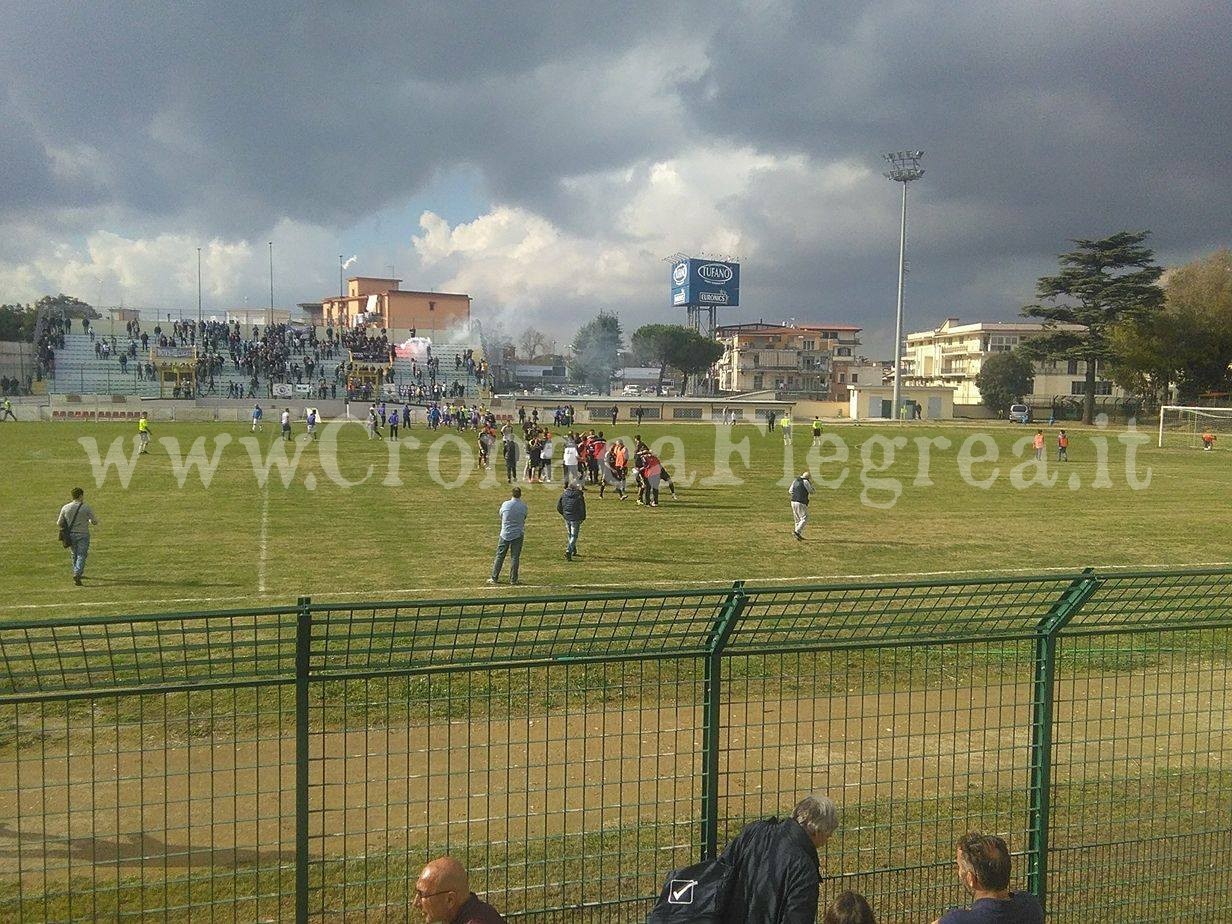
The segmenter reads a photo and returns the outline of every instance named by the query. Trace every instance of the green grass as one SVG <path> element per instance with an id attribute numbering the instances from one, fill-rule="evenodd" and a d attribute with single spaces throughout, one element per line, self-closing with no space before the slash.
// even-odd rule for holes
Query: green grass
<path id="1" fill-rule="evenodd" d="M 809 462 L 808 428 L 798 427 L 792 459 L 785 458 L 781 438 L 750 426 L 736 428 L 733 437 L 750 443 L 750 463 L 730 459 L 738 484 L 703 484 L 714 472 L 715 429 L 705 425 L 646 424 L 641 430 L 649 442 L 669 435 L 683 442 L 683 463 L 667 448 L 663 457 L 680 484 L 680 497 L 651 510 L 590 492 L 579 561 L 563 560 L 563 528 L 554 507 L 560 484 L 526 488 L 531 514 L 522 565 L 523 587 L 495 589 L 500 594 L 697 584 L 738 580 L 814 580 L 844 576 L 1076 568 L 1087 565 L 1178 566 L 1226 559 L 1232 524 L 1214 510 L 1232 482 L 1229 456 L 1179 449 L 1139 449 L 1139 470 L 1153 469 L 1151 487 L 1135 491 L 1126 486 L 1125 451 L 1114 432 L 1072 430 L 1071 458 L 1055 487 L 1013 488 L 1009 470 L 1024 461 L 1012 449 L 1030 431 L 992 422 L 985 427 L 832 427 L 851 450 L 846 464 Z M 387 444 L 367 441 L 359 427 L 345 427 L 338 439 L 339 466 L 346 479 L 358 480 L 370 464 L 375 474 L 362 484 L 344 489 L 328 478 L 315 444 L 304 451 L 288 488 L 273 470 L 265 489 L 259 486 L 245 445 L 247 428 L 231 424 L 158 424 L 150 456 L 141 457 L 126 490 L 113 469 L 99 488 L 80 437 L 95 438 L 103 453 L 116 437 L 132 440 L 132 425 L 103 423 L 7 424 L 0 433 L 0 503 L 5 527 L 0 533 L 0 617 L 190 610 L 291 603 L 302 593 L 323 601 L 483 595 L 495 539 L 496 509 L 507 494 L 505 482 L 476 473 L 450 490 L 431 479 L 428 462 L 433 433 L 413 430 L 423 446 L 400 452 L 399 486 L 388 486 Z M 73 587 L 52 523 L 75 484 L 83 487 L 102 524 L 94 533 L 85 588 Z M 818 487 L 805 544 L 792 539 L 784 474 L 809 466 L 823 479 L 835 479 L 844 466 L 849 474 L 839 488 Z M 201 437 L 211 452 L 223 434 L 232 439 L 207 490 L 195 471 L 178 487 L 162 438 L 173 436 L 184 450 Z M 990 434 L 1000 451 L 999 478 L 988 490 L 964 482 L 957 463 L 960 443 L 978 431 Z M 910 440 L 887 470 L 862 474 L 861 447 L 870 438 L 900 435 Z M 915 486 L 920 456 L 915 439 L 944 435 L 951 448 L 931 448 L 930 486 Z M 1109 441 L 1109 487 L 1095 487 L 1095 437 Z M 449 445 L 440 455 L 441 481 L 459 479 L 458 447 Z M 277 438 L 269 426 L 252 448 L 264 455 Z M 867 444 L 873 462 L 882 461 L 883 447 Z M 986 479 L 995 466 L 984 462 L 973 471 Z M 901 494 L 890 483 L 864 484 L 865 479 L 895 479 Z M 262 551 L 262 513 L 269 514 Z"/>

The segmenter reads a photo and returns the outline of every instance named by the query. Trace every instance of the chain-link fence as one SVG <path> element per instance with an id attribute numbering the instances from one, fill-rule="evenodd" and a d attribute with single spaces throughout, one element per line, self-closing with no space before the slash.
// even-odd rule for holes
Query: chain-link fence
<path id="1" fill-rule="evenodd" d="M 513 920 L 640 921 L 668 871 L 714 853 L 747 821 L 788 811 L 801 794 L 824 790 L 842 807 L 842 829 L 823 851 L 823 898 L 852 887 L 868 895 L 882 921 L 928 921 L 963 898 L 953 869 L 954 841 L 971 828 L 1002 833 L 1015 851 L 1015 884 L 1040 894 L 1055 921 L 1219 920 L 1229 906 L 1232 859 L 1232 571 L 1209 570 L 803 586 L 735 586 L 701 591 L 334 604 L 223 612 L 0 623 L 0 919 L 40 921 L 158 917 L 170 920 L 402 920 L 410 915 L 416 877 L 427 857 L 452 852 L 468 866 L 474 886 Z"/>

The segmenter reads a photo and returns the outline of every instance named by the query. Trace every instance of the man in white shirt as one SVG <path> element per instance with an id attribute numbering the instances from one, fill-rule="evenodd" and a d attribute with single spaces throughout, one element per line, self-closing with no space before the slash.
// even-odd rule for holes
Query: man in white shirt
<path id="1" fill-rule="evenodd" d="M 281 432 L 283 440 L 291 440 L 291 415 L 288 407 L 281 413 Z"/>
<path id="2" fill-rule="evenodd" d="M 563 454 L 563 460 L 564 476 L 566 483 L 579 483 L 579 478 L 578 465 L 579 459 L 579 455 L 577 447 L 571 437 L 566 443 Z"/>
<path id="3" fill-rule="evenodd" d="M 541 450 L 542 481 L 546 483 L 551 483 L 551 471 L 554 452 L 554 444 L 550 434 L 546 434 Z"/>

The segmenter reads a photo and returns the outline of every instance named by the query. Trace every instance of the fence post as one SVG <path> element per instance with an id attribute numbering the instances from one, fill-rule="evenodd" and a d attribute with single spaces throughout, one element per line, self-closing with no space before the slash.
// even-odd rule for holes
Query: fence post
<path id="1" fill-rule="evenodd" d="M 747 603 L 743 581 L 736 581 L 719 613 L 708 637 L 704 667 L 703 694 L 703 728 L 701 782 L 702 797 L 701 860 L 713 859 L 717 851 L 719 754 L 720 730 L 720 707 L 722 696 L 722 653 Z"/>
<path id="2" fill-rule="evenodd" d="M 1092 596 L 1102 583 L 1091 568 L 1086 568 L 1082 577 L 1075 579 L 1040 622 L 1035 639 L 1031 726 L 1028 841 L 1027 848 L 1027 890 L 1035 894 L 1042 905 L 1046 903 L 1050 812 L 1053 716 L 1057 636 L 1087 600 Z"/>
<path id="3" fill-rule="evenodd" d="M 296 628 L 295 667 L 296 765 L 295 796 L 296 841 L 295 856 L 295 919 L 298 924 L 307 924 L 309 917 L 309 673 L 310 661 L 312 617 L 309 597 L 299 597 Z"/>

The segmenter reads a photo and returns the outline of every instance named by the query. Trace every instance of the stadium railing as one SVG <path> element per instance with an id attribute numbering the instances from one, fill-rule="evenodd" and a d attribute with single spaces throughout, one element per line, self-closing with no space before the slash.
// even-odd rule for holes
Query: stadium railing
<path id="1" fill-rule="evenodd" d="M 1207 569 L 791 586 L 743 584 L 688 591 L 331 604 L 301 598 L 295 605 L 230 611 L 0 622 L 0 919 L 43 921 L 157 916 L 169 920 L 401 920 L 410 916 L 416 877 L 425 859 L 448 851 L 467 863 L 475 887 L 514 920 L 641 921 L 667 872 L 713 854 L 748 820 L 786 812 L 806 792 L 825 791 L 841 805 L 842 827 L 823 852 L 823 896 L 851 887 L 868 895 L 881 921 L 928 920 L 963 899 L 953 869 L 954 842 L 969 828 L 999 832 L 1016 852 L 1015 885 L 1037 892 L 1056 921 L 1215 920 L 1226 914 L 1232 838 L 1232 571 Z"/>

